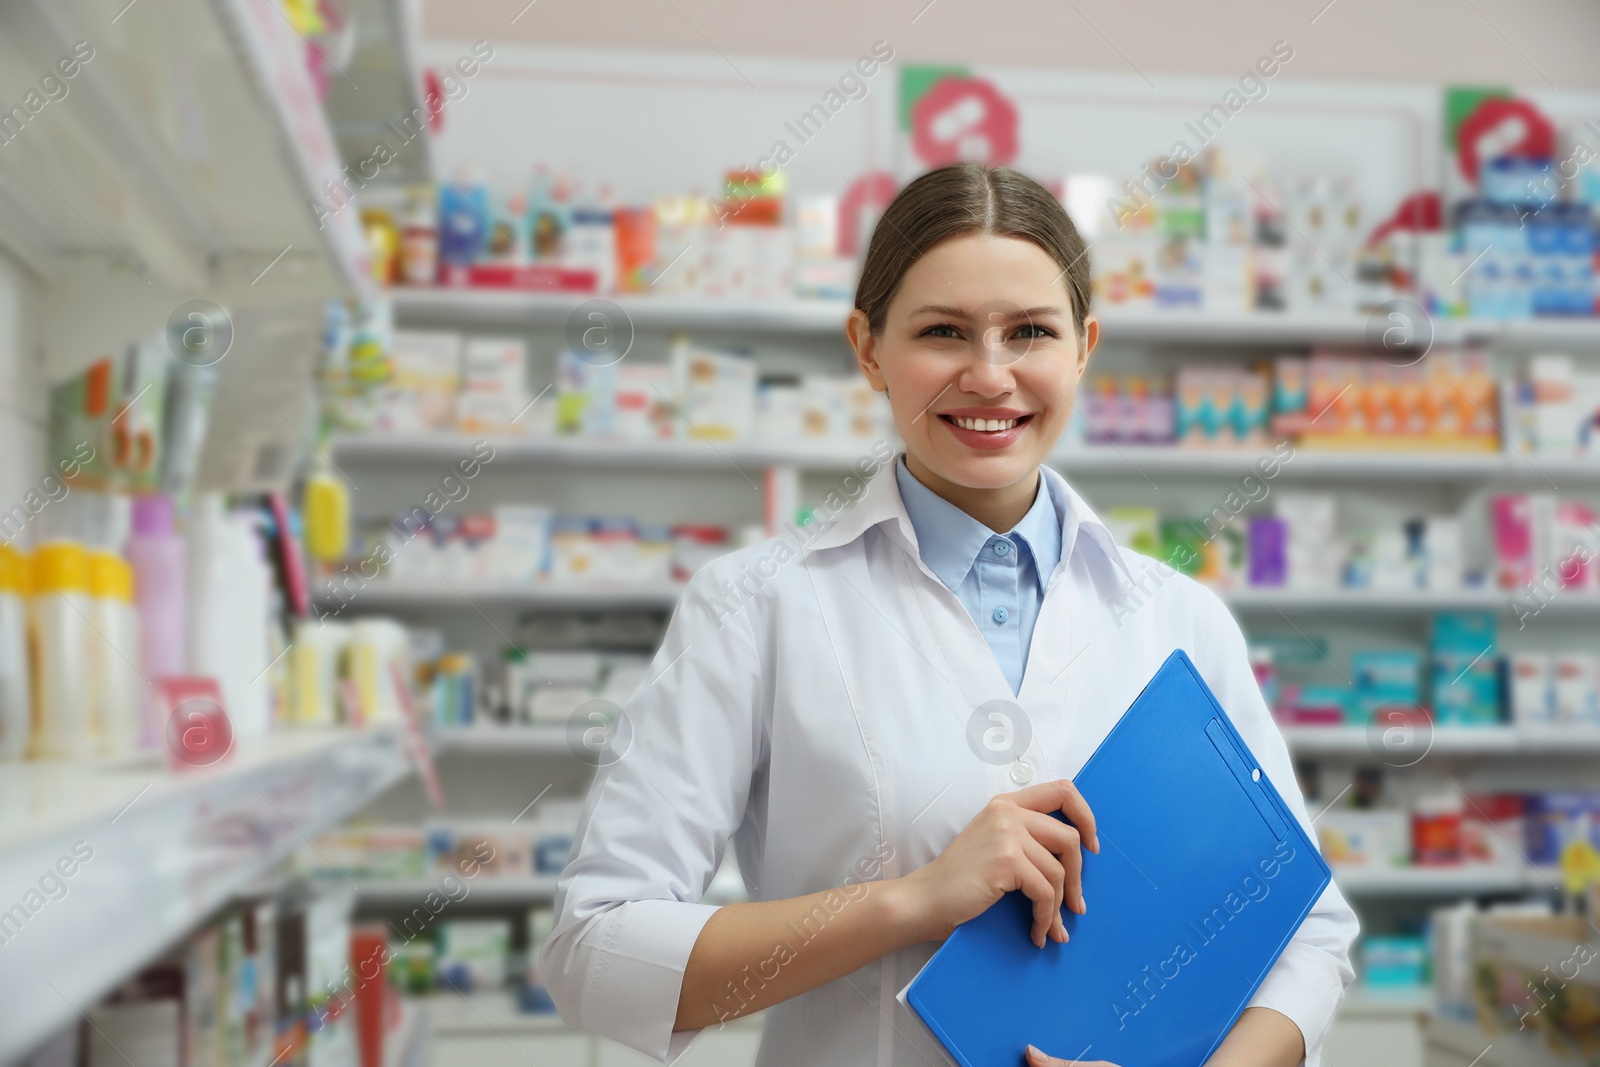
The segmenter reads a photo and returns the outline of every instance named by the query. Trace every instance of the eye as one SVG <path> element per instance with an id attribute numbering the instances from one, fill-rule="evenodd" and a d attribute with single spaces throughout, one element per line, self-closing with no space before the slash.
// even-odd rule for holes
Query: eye
<path id="1" fill-rule="evenodd" d="M 1027 339 L 1054 338 L 1058 336 L 1056 331 L 1048 327 L 1038 324 L 1029 323 L 1019 327 L 1014 336 Z"/>
<path id="2" fill-rule="evenodd" d="M 952 325 L 945 323 L 931 325 L 920 332 L 919 337 L 927 337 L 943 339 L 960 339 L 960 332 Z"/>

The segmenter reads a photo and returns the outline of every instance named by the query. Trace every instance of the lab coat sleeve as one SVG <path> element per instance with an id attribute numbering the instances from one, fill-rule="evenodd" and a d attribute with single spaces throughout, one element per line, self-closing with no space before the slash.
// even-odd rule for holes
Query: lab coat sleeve
<path id="1" fill-rule="evenodd" d="M 1356 975 L 1350 961 L 1350 948 L 1360 929 L 1357 918 L 1335 883 L 1329 885 L 1252 999 L 1249 1006 L 1265 1006 L 1284 1014 L 1300 1028 L 1307 1050 L 1305 1067 L 1321 1066 L 1320 1048 L 1347 988 Z M 1318 838 L 1295 776 L 1288 748 L 1274 721 L 1254 677 L 1243 633 L 1219 598 L 1206 589 L 1212 620 L 1203 633 L 1201 671 L 1238 731 L 1313 842 Z"/>
<path id="2" fill-rule="evenodd" d="M 622 711 L 625 720 L 590 789 L 569 860 L 557 883 L 554 926 L 541 956 L 542 975 L 562 1018 L 569 1024 L 620 1042 L 669 1063 L 686 1049 L 697 1031 L 673 1032 L 685 969 L 695 941 L 716 907 L 698 903 L 718 867 L 731 836 L 744 818 L 753 773 L 761 758 L 762 670 L 749 612 L 718 592 L 728 564 L 720 560 L 702 569 L 684 592 L 647 678 Z"/>

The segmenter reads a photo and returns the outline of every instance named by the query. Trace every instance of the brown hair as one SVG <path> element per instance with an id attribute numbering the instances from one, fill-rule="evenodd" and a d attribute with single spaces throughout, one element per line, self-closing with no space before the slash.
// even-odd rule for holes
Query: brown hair
<path id="1" fill-rule="evenodd" d="M 1050 255 L 1065 273 L 1076 330 L 1080 338 L 1090 304 L 1090 268 L 1086 244 L 1063 207 L 1051 193 L 1035 181 L 1010 168 L 989 168 L 970 161 L 935 169 L 915 179 L 898 193 L 876 226 L 867 251 L 855 297 L 855 307 L 866 313 L 872 334 L 882 333 L 889 305 L 909 268 L 929 250 L 946 239 L 976 233 L 1029 240 Z"/>

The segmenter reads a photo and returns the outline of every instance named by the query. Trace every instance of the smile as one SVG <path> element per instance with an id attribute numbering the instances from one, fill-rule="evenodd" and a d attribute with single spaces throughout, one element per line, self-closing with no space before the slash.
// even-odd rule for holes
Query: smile
<path id="1" fill-rule="evenodd" d="M 1001 432 L 1012 429 L 1029 421 L 1033 417 L 1029 415 L 1007 419 L 989 419 L 940 415 L 941 419 L 964 430 L 990 433 Z"/>

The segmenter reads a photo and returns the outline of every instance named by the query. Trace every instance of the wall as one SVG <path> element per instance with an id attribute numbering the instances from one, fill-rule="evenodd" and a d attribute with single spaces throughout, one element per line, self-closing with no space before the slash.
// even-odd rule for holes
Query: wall
<path id="1" fill-rule="evenodd" d="M 1418 83 L 1507 84 L 1524 88 L 1600 88 L 1600 68 L 1593 63 L 1592 46 L 1600 37 L 1600 5 L 1574 0 L 1415 0 L 1402 4 L 1373 0 L 1209 0 L 1205 3 L 1151 2 L 1135 4 L 1106 0 L 821 0 L 759 9 L 738 0 L 478 0 L 425 0 L 424 27 L 431 37 L 615 48 L 666 49 L 730 55 L 851 56 L 878 38 L 893 40 L 905 61 L 980 63 L 1121 73 L 1231 75 L 1252 61 L 1264 43 L 1285 37 L 1304 52 L 1293 78 Z"/>
<path id="2" fill-rule="evenodd" d="M 0 511 L 8 511 L 22 500 L 47 472 L 44 459 L 47 419 L 39 365 L 38 326 L 34 310 L 38 305 L 39 291 L 32 277 L 10 256 L 0 251 Z"/>

